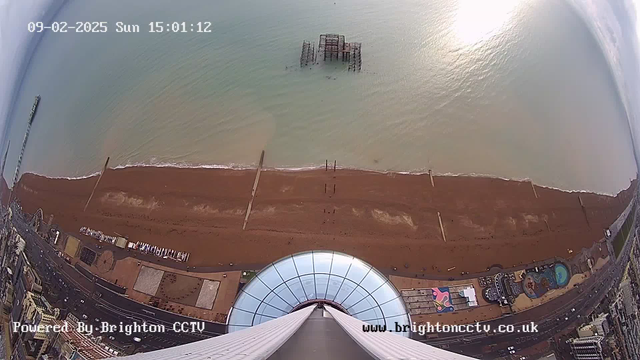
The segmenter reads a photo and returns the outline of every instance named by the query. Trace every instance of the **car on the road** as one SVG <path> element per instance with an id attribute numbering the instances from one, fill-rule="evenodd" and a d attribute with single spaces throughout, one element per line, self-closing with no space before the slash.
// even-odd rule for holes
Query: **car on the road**
<path id="1" fill-rule="evenodd" d="M 135 337 L 132 339 L 136 342 L 141 342 L 141 339 L 137 337 Z"/>
<path id="2" fill-rule="evenodd" d="M 84 315 L 83 313 L 82 318 L 86 320 L 88 317 L 85 313 Z"/>

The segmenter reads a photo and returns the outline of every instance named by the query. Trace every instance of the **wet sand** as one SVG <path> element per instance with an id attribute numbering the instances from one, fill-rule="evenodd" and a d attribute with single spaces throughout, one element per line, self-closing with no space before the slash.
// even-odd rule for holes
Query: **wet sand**
<path id="1" fill-rule="evenodd" d="M 141 241 L 191 253 L 189 266 L 216 266 L 222 264 L 266 264 L 288 254 L 311 249 L 329 249 L 355 255 L 385 272 L 395 267 L 400 271 L 446 275 L 448 268 L 455 266 L 455 274 L 462 271 L 479 272 L 494 264 L 509 267 L 554 257 L 570 258 L 603 237 L 603 229 L 609 226 L 629 203 L 636 181 L 615 197 L 588 193 L 567 192 L 536 186 L 536 197 L 529 182 L 513 181 L 492 178 L 434 176 L 435 188 L 427 175 L 386 174 L 353 170 L 263 171 L 246 231 L 242 227 L 255 176 L 255 170 L 199 169 L 133 167 L 106 171 L 86 212 L 82 211 L 97 177 L 73 180 L 47 178 L 31 174 L 22 175 L 16 193 L 26 211 L 33 212 L 41 206 L 47 219 L 50 213 L 64 231 L 75 233 L 83 226 L 128 236 L 131 241 Z M 446 237 L 446 243 L 441 234 L 438 211 L 441 215 Z M 586 209 L 586 218 L 580 204 L 579 195 Z"/>

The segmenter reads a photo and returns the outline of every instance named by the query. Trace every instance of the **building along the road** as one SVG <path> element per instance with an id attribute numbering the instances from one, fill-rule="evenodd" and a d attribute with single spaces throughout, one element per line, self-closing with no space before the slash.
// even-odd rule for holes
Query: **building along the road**
<path id="1" fill-rule="evenodd" d="M 7 271 L 4 277 L 5 284 L 4 303 L 10 302 L 10 319 L 11 323 L 34 325 L 49 325 L 59 316 L 59 309 L 55 308 L 41 295 L 42 289 L 42 280 L 24 253 L 26 242 L 12 229 L 8 235 L 8 241 L 7 252 L 4 257 Z M 11 327 L 11 336 L 10 343 L 12 344 L 14 357 L 20 359 L 26 356 L 39 357 L 47 349 L 49 342 L 48 334 L 42 331 L 28 332 L 15 331 Z"/>
<path id="2" fill-rule="evenodd" d="M 591 336 L 589 337 L 579 338 L 570 340 L 571 349 L 574 359 L 579 360 L 604 360 L 603 348 L 603 344 L 604 336 Z"/>
<path id="3" fill-rule="evenodd" d="M 17 266 L 14 268 L 13 287 L 13 295 L 10 320 L 13 322 L 21 321 L 20 320 L 22 316 L 23 306 L 23 302 L 25 298 L 27 292 L 27 288 L 26 281 L 24 274 L 24 265 L 25 257 L 20 257 L 21 261 L 19 261 Z M 18 337 L 18 334 L 12 334 L 11 344 L 15 343 Z"/>
<path id="4" fill-rule="evenodd" d="M 640 359 L 640 340 L 637 334 L 640 334 L 640 322 L 638 318 L 638 309 L 633 297 L 632 292 L 631 283 L 627 279 L 621 283 L 618 289 L 617 295 L 610 307 L 610 313 L 613 325 L 615 339 L 618 348 L 622 354 L 622 359 Z M 636 336 L 631 335 L 636 333 Z"/>
<path id="5" fill-rule="evenodd" d="M 13 351 L 11 356 L 11 360 L 26 360 L 27 356 L 25 348 L 23 344 L 18 342 L 17 346 L 13 346 Z"/>
<path id="6" fill-rule="evenodd" d="M 626 314 L 631 315 L 637 313 L 637 305 L 634 297 L 632 291 L 631 282 L 629 278 L 620 283 L 620 290 L 622 301 Z"/>
<path id="7" fill-rule="evenodd" d="M 53 332 L 49 333 L 51 346 L 46 355 L 52 358 L 63 360 L 86 360 L 101 359 L 118 356 L 119 353 L 103 344 L 98 337 L 91 337 L 77 330 L 78 319 L 70 313 L 64 321 L 56 320 L 53 324 L 61 325 L 68 324 L 68 331 L 62 332 Z"/>
<path id="8" fill-rule="evenodd" d="M 25 345 L 26 349 L 28 355 L 38 358 L 45 352 L 49 344 L 49 338 L 48 333 L 43 330 L 43 326 L 52 325 L 59 315 L 59 309 L 53 307 L 47 302 L 45 298 L 38 294 L 27 292 L 23 305 L 23 310 L 20 324 L 26 324 L 38 326 L 36 331 L 23 333 L 20 334 Z"/>
<path id="9" fill-rule="evenodd" d="M 608 314 L 602 313 L 595 319 L 588 324 L 585 325 L 578 329 L 578 334 L 580 338 L 588 337 L 593 336 L 606 336 L 610 333 L 609 328 L 607 321 Z"/>
<path id="10" fill-rule="evenodd" d="M 12 277 L 5 280 L 12 284 L 11 291 L 12 289 L 12 301 L 10 317 L 11 322 L 20 322 L 23 316 L 24 304 L 28 291 L 33 290 L 33 292 L 38 293 L 41 291 L 41 287 L 34 287 L 33 284 L 29 285 L 26 274 L 28 272 L 32 269 L 30 264 L 23 251 L 20 251 L 20 248 L 12 248 L 16 250 L 16 254 L 10 254 L 13 260 L 8 265 L 12 266 Z M 11 343 L 15 348 L 19 344 L 22 348 L 22 340 L 18 333 L 11 333 Z"/>

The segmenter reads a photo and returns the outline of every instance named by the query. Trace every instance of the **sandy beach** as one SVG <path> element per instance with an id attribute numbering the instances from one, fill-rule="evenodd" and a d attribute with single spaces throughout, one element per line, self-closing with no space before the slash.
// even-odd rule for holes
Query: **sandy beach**
<path id="1" fill-rule="evenodd" d="M 568 192 L 535 186 L 535 195 L 531 183 L 481 177 L 451 176 L 434 176 L 432 185 L 428 175 L 387 174 L 353 170 L 263 171 L 246 231 L 242 227 L 255 176 L 255 170 L 246 170 L 133 167 L 106 171 L 86 212 L 82 211 L 98 177 L 71 180 L 48 178 L 32 174 L 23 175 L 17 187 L 16 194 L 25 210 L 32 213 L 41 206 L 47 219 L 50 213 L 65 232 L 76 233 L 83 226 L 128 236 L 131 241 L 141 241 L 191 253 L 189 266 L 216 266 L 220 264 L 266 264 L 288 254 L 311 249 L 329 249 L 354 255 L 385 271 L 396 267 L 402 271 L 446 274 L 448 268 L 455 266 L 455 272 L 480 272 L 493 265 L 509 267 L 554 257 L 570 258 L 603 237 L 603 229 L 610 225 L 630 201 L 636 181 L 615 197 L 583 192 Z M 442 219 L 446 240 L 442 236 L 437 213 Z"/>

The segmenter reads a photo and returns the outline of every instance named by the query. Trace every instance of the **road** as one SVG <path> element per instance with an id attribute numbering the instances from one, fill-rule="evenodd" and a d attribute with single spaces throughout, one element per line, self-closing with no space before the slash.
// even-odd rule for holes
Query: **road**
<path id="1" fill-rule="evenodd" d="M 13 224 L 20 235 L 26 242 L 25 252 L 38 273 L 42 278 L 44 287 L 50 289 L 47 299 L 56 307 L 67 310 L 86 322 L 92 322 L 96 325 L 103 321 L 116 325 L 137 323 L 160 324 L 165 325 L 167 331 L 163 333 L 126 334 L 118 333 L 103 334 L 103 338 L 109 338 L 116 346 L 129 352 L 150 351 L 187 343 L 226 333 L 225 325 L 200 320 L 172 313 L 134 301 L 107 288 L 85 276 L 59 256 L 57 251 L 32 230 L 20 215 L 13 218 Z M 196 321 L 204 323 L 205 329 L 202 333 L 175 333 L 172 329 L 174 323 Z M 139 343 L 133 341 L 134 336 L 143 340 Z"/>

